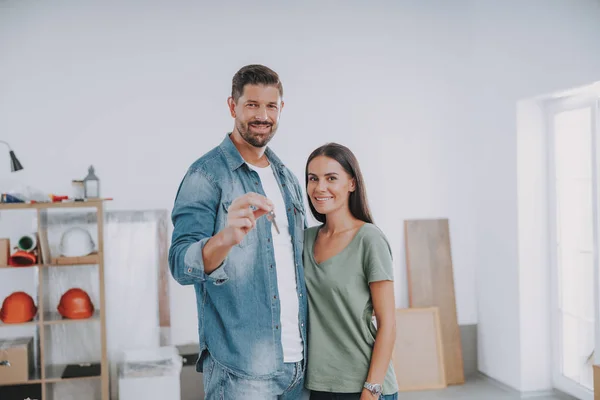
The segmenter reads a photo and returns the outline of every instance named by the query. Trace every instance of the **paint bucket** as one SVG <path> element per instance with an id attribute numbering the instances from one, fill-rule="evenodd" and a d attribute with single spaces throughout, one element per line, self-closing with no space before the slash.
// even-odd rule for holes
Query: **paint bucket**
<path id="1" fill-rule="evenodd" d="M 37 246 L 37 239 L 35 235 L 25 235 L 21 237 L 20 237 L 18 241 L 17 242 L 17 247 L 18 249 L 26 252 L 30 252 L 34 250 Z"/>

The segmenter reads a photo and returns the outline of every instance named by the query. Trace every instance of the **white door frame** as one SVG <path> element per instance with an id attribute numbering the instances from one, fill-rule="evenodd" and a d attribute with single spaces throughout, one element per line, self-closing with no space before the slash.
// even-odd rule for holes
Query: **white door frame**
<path id="1" fill-rule="evenodd" d="M 562 373 L 562 357 L 561 346 L 562 340 L 559 284 L 558 279 L 557 228 L 556 208 L 557 204 L 555 179 L 554 130 L 553 118 L 557 113 L 581 108 L 590 107 L 592 111 L 592 143 L 592 200 L 594 221 L 593 232 L 594 238 L 593 243 L 594 281 L 595 347 L 599 349 L 595 354 L 594 364 L 600 362 L 600 279 L 598 250 L 600 246 L 599 238 L 600 216 L 599 204 L 598 181 L 600 170 L 600 141 L 596 136 L 599 132 L 600 121 L 598 117 L 599 109 L 598 95 L 587 95 L 555 100 L 547 103 L 546 111 L 548 170 L 548 219 L 549 223 L 548 244 L 550 255 L 550 291 L 551 301 L 550 308 L 552 355 L 552 377 L 554 388 L 581 399 L 593 400 L 593 392 L 577 383 L 565 377 Z"/>

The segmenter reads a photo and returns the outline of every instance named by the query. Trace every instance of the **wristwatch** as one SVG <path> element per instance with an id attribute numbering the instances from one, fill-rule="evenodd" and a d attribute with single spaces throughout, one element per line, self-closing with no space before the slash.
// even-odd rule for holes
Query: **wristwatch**
<path id="1" fill-rule="evenodd" d="M 363 387 L 370 391 L 373 395 L 377 396 L 377 398 L 381 395 L 382 391 L 382 385 L 380 384 L 374 384 L 367 382 L 365 382 Z"/>

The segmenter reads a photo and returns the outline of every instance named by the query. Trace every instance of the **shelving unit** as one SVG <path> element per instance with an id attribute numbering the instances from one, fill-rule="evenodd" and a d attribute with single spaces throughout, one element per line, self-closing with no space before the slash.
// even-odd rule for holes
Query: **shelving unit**
<path id="1" fill-rule="evenodd" d="M 78 259 L 62 259 L 58 261 L 53 258 L 50 263 L 43 263 L 26 267 L 18 267 L 34 269 L 37 276 L 37 301 L 38 313 L 32 321 L 19 324 L 5 324 L 0 321 L 0 328 L 20 326 L 35 326 L 36 332 L 36 339 L 33 344 L 37 346 L 38 358 L 35 362 L 36 368 L 27 381 L 0 385 L 4 386 L 41 384 L 42 396 L 40 400 L 52 400 L 49 385 L 78 380 L 96 379 L 100 381 L 100 400 L 109 400 L 109 366 L 107 353 L 106 328 L 104 266 L 104 206 L 107 199 L 79 202 L 41 203 L 30 204 L 26 203 L 0 203 L 0 212 L 11 210 L 35 210 L 37 214 L 37 222 L 38 237 L 43 235 L 47 238 L 47 227 L 48 213 L 49 209 L 84 208 L 90 208 L 95 209 L 97 221 L 97 253 Z M 45 282 L 46 273 L 49 269 L 58 268 L 83 267 L 95 265 L 98 269 L 99 301 L 95 306 L 95 313 L 88 319 L 76 320 L 64 319 L 56 310 L 56 304 L 45 304 L 45 292 L 53 282 Z M 100 359 L 96 361 L 100 364 L 99 374 L 82 377 L 63 377 L 66 365 L 49 365 L 47 362 L 50 351 L 46 342 L 51 337 L 50 328 L 63 325 L 69 326 L 73 324 L 99 324 L 100 334 Z M 0 267 L 0 280 L 3 272 L 16 267 Z M 38 260 L 43 257 L 41 250 L 38 246 Z M 19 287 L 14 290 L 19 291 Z"/>

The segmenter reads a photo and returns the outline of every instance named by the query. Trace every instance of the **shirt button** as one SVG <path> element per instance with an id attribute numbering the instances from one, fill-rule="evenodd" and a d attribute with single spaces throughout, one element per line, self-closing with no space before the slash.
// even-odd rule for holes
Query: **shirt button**
<path id="1" fill-rule="evenodd" d="M 274 327 L 277 329 L 280 327 L 277 325 Z"/>
<path id="2" fill-rule="evenodd" d="M 299 297 L 302 297 L 302 293 L 301 294 L 300 292 Z"/>
<path id="3" fill-rule="evenodd" d="M 258 182 L 255 182 L 255 185 L 258 185 Z"/>
<path id="4" fill-rule="evenodd" d="M 273 267 L 273 265 L 270 265 L 271 270 Z"/>
<path id="5" fill-rule="evenodd" d="M 269 237 L 268 242 L 271 242 L 271 239 Z"/>
<path id="6" fill-rule="evenodd" d="M 189 273 L 193 272 L 192 271 L 191 267 L 190 269 L 189 267 L 187 271 L 189 272 L 187 273 Z"/>
<path id="7" fill-rule="evenodd" d="M 287 211 L 291 211 L 291 208 L 288 208 Z"/>
<path id="8" fill-rule="evenodd" d="M 277 299 L 277 297 L 278 296 L 274 295 L 274 299 Z"/>

